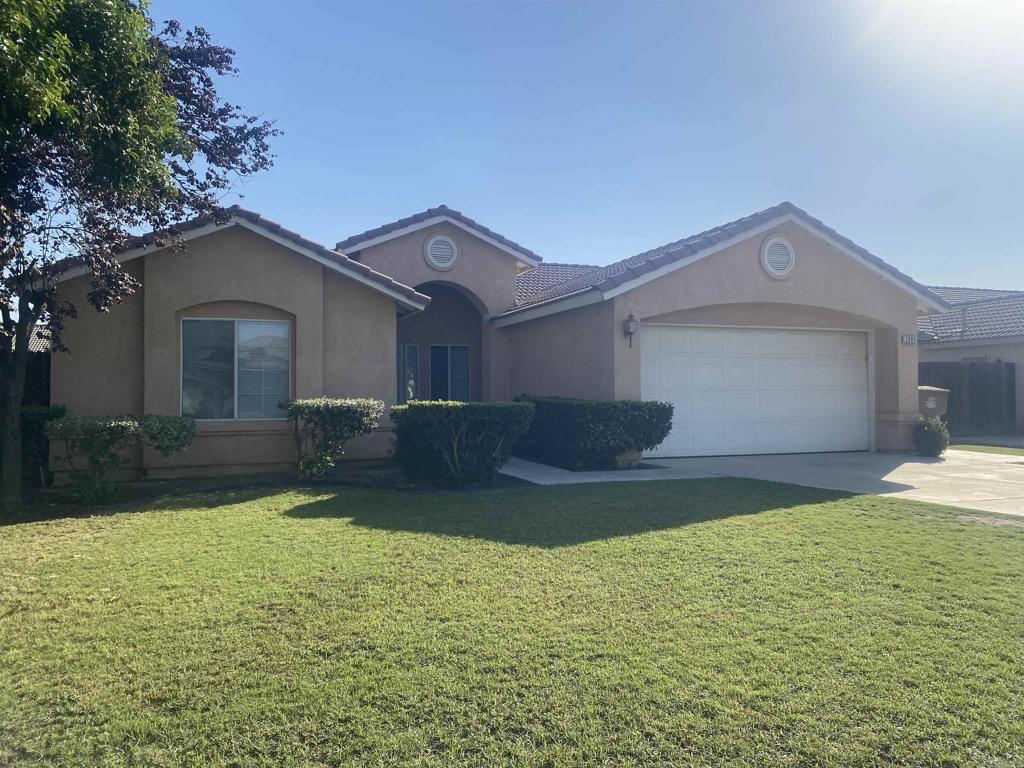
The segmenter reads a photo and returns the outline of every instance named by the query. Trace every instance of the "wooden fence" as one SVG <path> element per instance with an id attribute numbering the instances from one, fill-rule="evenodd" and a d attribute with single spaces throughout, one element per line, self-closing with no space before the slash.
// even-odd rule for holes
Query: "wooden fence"
<path id="1" fill-rule="evenodd" d="M 992 363 L 931 362 L 919 364 L 919 384 L 939 387 L 951 390 L 947 421 L 952 435 L 1014 434 L 1016 430 L 1016 401 L 1015 364 L 1002 362 Z"/>

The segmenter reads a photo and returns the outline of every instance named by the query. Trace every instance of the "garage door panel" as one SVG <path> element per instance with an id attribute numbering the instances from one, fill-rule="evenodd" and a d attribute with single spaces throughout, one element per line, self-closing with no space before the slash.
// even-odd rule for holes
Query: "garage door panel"
<path id="1" fill-rule="evenodd" d="M 694 423 L 694 396 L 691 395 L 671 393 L 665 397 L 663 401 L 671 402 L 673 406 L 673 422 L 682 425 L 690 425 Z"/>
<path id="2" fill-rule="evenodd" d="M 643 327 L 640 337 L 642 347 L 641 388 L 643 399 L 669 401 L 674 407 L 673 429 L 663 445 L 650 455 L 668 456 L 856 450 L 868 449 L 870 438 L 869 391 L 867 378 L 866 335 L 862 332 L 826 332 L 801 330 Z"/>
<path id="3" fill-rule="evenodd" d="M 691 344 L 691 336 L 689 331 L 681 333 L 671 333 L 672 329 L 661 329 L 658 338 L 659 339 L 660 351 L 667 352 L 688 353 L 692 351 Z"/>
<path id="4" fill-rule="evenodd" d="M 724 374 L 724 362 L 717 358 L 709 358 L 703 359 L 699 358 L 691 368 L 692 378 L 691 386 L 695 390 L 719 390 L 723 386 Z"/>
<path id="5" fill-rule="evenodd" d="M 721 454 L 725 451 L 724 426 L 697 426 L 693 428 L 693 449 L 694 453 L 706 455 L 712 455 Z"/>
<path id="6" fill-rule="evenodd" d="M 806 393 L 801 390 L 779 389 L 780 390 L 763 391 L 759 393 L 757 398 L 759 415 L 758 421 L 765 422 L 796 422 L 805 418 Z"/>
<path id="7" fill-rule="evenodd" d="M 722 352 L 723 336 L 723 330 L 715 328 L 692 328 L 687 333 L 690 339 L 691 345 L 690 352 L 702 354 L 719 354 Z"/>
<path id="8" fill-rule="evenodd" d="M 696 394 L 693 399 L 693 415 L 692 419 L 695 424 L 712 424 L 721 425 L 724 421 L 724 392 L 702 392 Z"/>
<path id="9" fill-rule="evenodd" d="M 727 424 L 756 422 L 759 412 L 757 391 L 743 391 L 724 392 L 724 419 Z"/>

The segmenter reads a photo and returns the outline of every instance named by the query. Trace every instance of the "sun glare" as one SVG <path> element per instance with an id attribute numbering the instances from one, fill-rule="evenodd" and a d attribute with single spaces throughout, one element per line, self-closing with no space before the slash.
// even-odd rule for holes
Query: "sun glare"
<path id="1" fill-rule="evenodd" d="M 935 2 L 857 3 L 846 6 L 861 28 L 855 47 L 862 53 L 867 53 L 891 74 L 912 77 L 937 88 L 966 87 L 987 91 L 996 90 L 1019 96 L 1024 82 L 1024 0 L 1013 0 L 1008 2 Z"/>

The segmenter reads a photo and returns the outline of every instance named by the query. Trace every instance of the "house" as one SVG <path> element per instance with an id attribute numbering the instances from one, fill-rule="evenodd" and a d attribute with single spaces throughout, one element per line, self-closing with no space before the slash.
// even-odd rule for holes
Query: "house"
<path id="1" fill-rule="evenodd" d="M 931 287 L 932 291 L 953 307 L 945 312 L 919 317 L 920 362 L 1006 362 L 1015 364 L 1016 409 L 1017 431 L 1024 433 L 1024 291 L 946 287 Z"/>
<path id="2" fill-rule="evenodd" d="M 188 227 L 186 250 L 171 250 L 143 242 L 119 258 L 144 287 L 105 316 L 83 310 L 64 333 L 72 354 L 54 356 L 52 398 L 75 414 L 152 413 L 193 415 L 200 424 L 191 450 L 176 457 L 137 455 L 132 464 L 152 477 L 279 468 L 294 462 L 294 439 L 276 404 L 287 397 L 372 396 L 391 403 L 414 399 L 499 400 L 523 393 L 605 399 L 641 398 L 671 401 L 676 408 L 672 433 L 654 455 L 673 456 L 908 448 L 917 410 L 917 348 L 913 342 L 919 315 L 949 309 L 943 299 L 789 202 L 605 266 L 549 263 L 527 248 L 444 205 L 349 237 L 330 250 L 240 208 L 223 227 L 199 220 Z M 355 458 L 386 455 L 391 435 L 387 429 L 353 443 L 350 453 Z M 83 305 L 89 278 L 73 271 L 65 274 L 67 296 Z"/>

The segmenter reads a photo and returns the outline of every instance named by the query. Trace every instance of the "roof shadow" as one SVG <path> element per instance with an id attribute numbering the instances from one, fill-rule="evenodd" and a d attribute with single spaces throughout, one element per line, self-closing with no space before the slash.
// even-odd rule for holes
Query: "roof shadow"
<path id="1" fill-rule="evenodd" d="M 367 528 L 484 540 L 507 544 L 551 548 L 571 546 L 594 541 L 678 528 L 702 522 L 848 498 L 856 494 L 737 478 L 655 481 L 639 483 L 608 483 L 540 487 L 536 486 L 445 492 L 360 492 L 351 488 L 286 510 L 282 513 L 292 518 L 339 518 Z"/>

